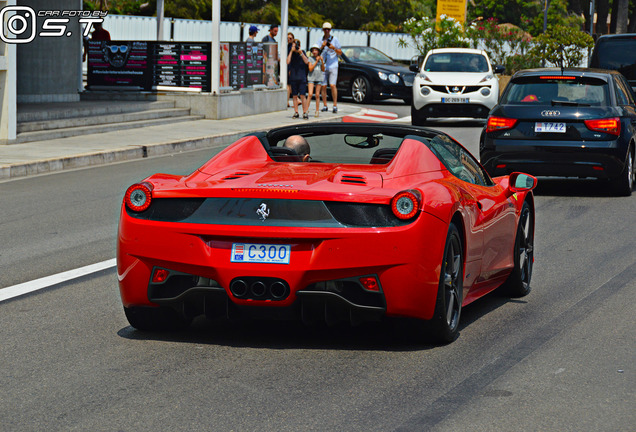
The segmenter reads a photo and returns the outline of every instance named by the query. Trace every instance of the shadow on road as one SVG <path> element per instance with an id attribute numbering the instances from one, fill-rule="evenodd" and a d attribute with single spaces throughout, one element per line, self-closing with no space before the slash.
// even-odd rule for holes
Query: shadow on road
<path id="1" fill-rule="evenodd" d="M 486 119 L 455 118 L 440 118 L 438 119 L 429 119 L 424 122 L 424 126 L 435 129 L 436 128 L 447 128 L 451 127 L 466 128 L 483 128 L 485 124 Z"/>
<path id="2" fill-rule="evenodd" d="M 558 196 L 581 197 L 610 197 L 615 196 L 613 192 L 610 184 L 608 180 L 586 179 L 573 179 L 551 178 L 540 178 L 537 187 L 534 191 L 535 195 L 540 196 Z M 620 199 L 625 197 L 616 197 Z"/>
<path id="3" fill-rule="evenodd" d="M 408 320 L 390 319 L 375 323 L 367 323 L 357 326 L 346 324 L 329 327 L 325 325 L 306 326 L 301 321 L 267 321 L 259 320 L 211 321 L 203 317 L 198 317 L 188 329 L 181 332 L 149 332 L 139 331 L 129 326 L 121 329 L 116 333 L 123 338 L 133 340 L 148 340 L 200 344 L 206 344 L 250 348 L 282 349 L 353 350 L 402 352 L 427 350 L 437 348 L 437 344 L 419 340 L 414 332 L 422 329 Z M 460 325 L 460 335 L 456 343 L 461 340 L 461 332 L 475 321 L 509 302 L 519 302 L 492 293 L 463 309 Z"/>

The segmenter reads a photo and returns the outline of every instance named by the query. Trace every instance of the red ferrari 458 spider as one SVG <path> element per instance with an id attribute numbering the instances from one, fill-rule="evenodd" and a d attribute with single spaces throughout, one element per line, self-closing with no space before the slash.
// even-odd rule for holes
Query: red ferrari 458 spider
<path id="1" fill-rule="evenodd" d="M 474 157 L 462 146 L 444 133 L 414 126 L 339 123 L 286 127 L 244 136 L 188 176 L 155 174 L 127 189 L 123 202 L 119 224 L 117 260 L 120 292 L 126 316 L 133 327 L 142 330 L 157 330 L 188 326 L 193 317 L 203 314 L 209 317 L 248 317 L 335 322 L 347 319 L 353 323 L 387 317 L 415 318 L 437 342 L 450 342 L 457 337 L 462 307 L 499 287 L 513 297 L 528 294 L 533 263 L 534 207 L 532 191 L 537 179 L 521 172 L 491 179 Z"/>

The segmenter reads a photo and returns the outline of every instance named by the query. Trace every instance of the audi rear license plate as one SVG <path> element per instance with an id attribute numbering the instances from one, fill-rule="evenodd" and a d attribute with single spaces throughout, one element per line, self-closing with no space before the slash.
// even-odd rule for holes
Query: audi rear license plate
<path id="1" fill-rule="evenodd" d="M 442 103 L 470 103 L 469 98 L 465 97 L 443 97 L 445 98 L 441 98 Z"/>
<path id="2" fill-rule="evenodd" d="M 275 244 L 277 245 L 269 244 L 232 243 L 231 262 L 248 263 L 261 263 L 284 264 L 289 264 L 290 262 L 291 245 Z"/>
<path id="3" fill-rule="evenodd" d="M 535 122 L 535 132 L 540 133 L 566 133 L 566 123 L 558 122 Z"/>

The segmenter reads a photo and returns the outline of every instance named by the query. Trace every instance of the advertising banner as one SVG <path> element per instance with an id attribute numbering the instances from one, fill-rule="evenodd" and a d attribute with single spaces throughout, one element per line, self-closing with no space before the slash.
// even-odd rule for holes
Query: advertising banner
<path id="1" fill-rule="evenodd" d="M 88 54 L 88 73 L 87 78 L 89 86 L 106 87 L 121 87 L 137 90 L 150 90 L 152 85 L 148 54 L 149 47 L 148 42 L 128 41 L 89 41 Z"/>
<path id="2" fill-rule="evenodd" d="M 103 41 L 89 41 L 87 89 L 111 88 L 151 91 L 159 86 L 179 88 L 197 88 L 204 92 L 211 92 L 211 45 L 205 42 Z M 220 44 L 220 87 L 231 87 L 236 90 L 250 86 L 265 84 L 270 87 L 278 85 L 278 60 L 277 43 L 261 43 L 231 42 Z"/>

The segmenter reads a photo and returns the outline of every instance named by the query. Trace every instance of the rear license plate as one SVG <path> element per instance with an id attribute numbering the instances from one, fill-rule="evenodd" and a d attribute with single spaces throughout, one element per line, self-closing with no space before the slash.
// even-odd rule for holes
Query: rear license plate
<path id="1" fill-rule="evenodd" d="M 441 98 L 441 102 L 444 103 L 469 103 L 469 98 L 455 97 L 444 97 L 446 98 Z"/>
<path id="2" fill-rule="evenodd" d="M 232 245 L 231 262 L 256 263 L 290 264 L 291 245 L 256 244 L 242 243 L 233 243 Z"/>
<path id="3" fill-rule="evenodd" d="M 566 123 L 542 122 L 536 122 L 535 125 L 535 132 L 541 133 L 545 132 L 554 133 L 566 133 Z"/>

